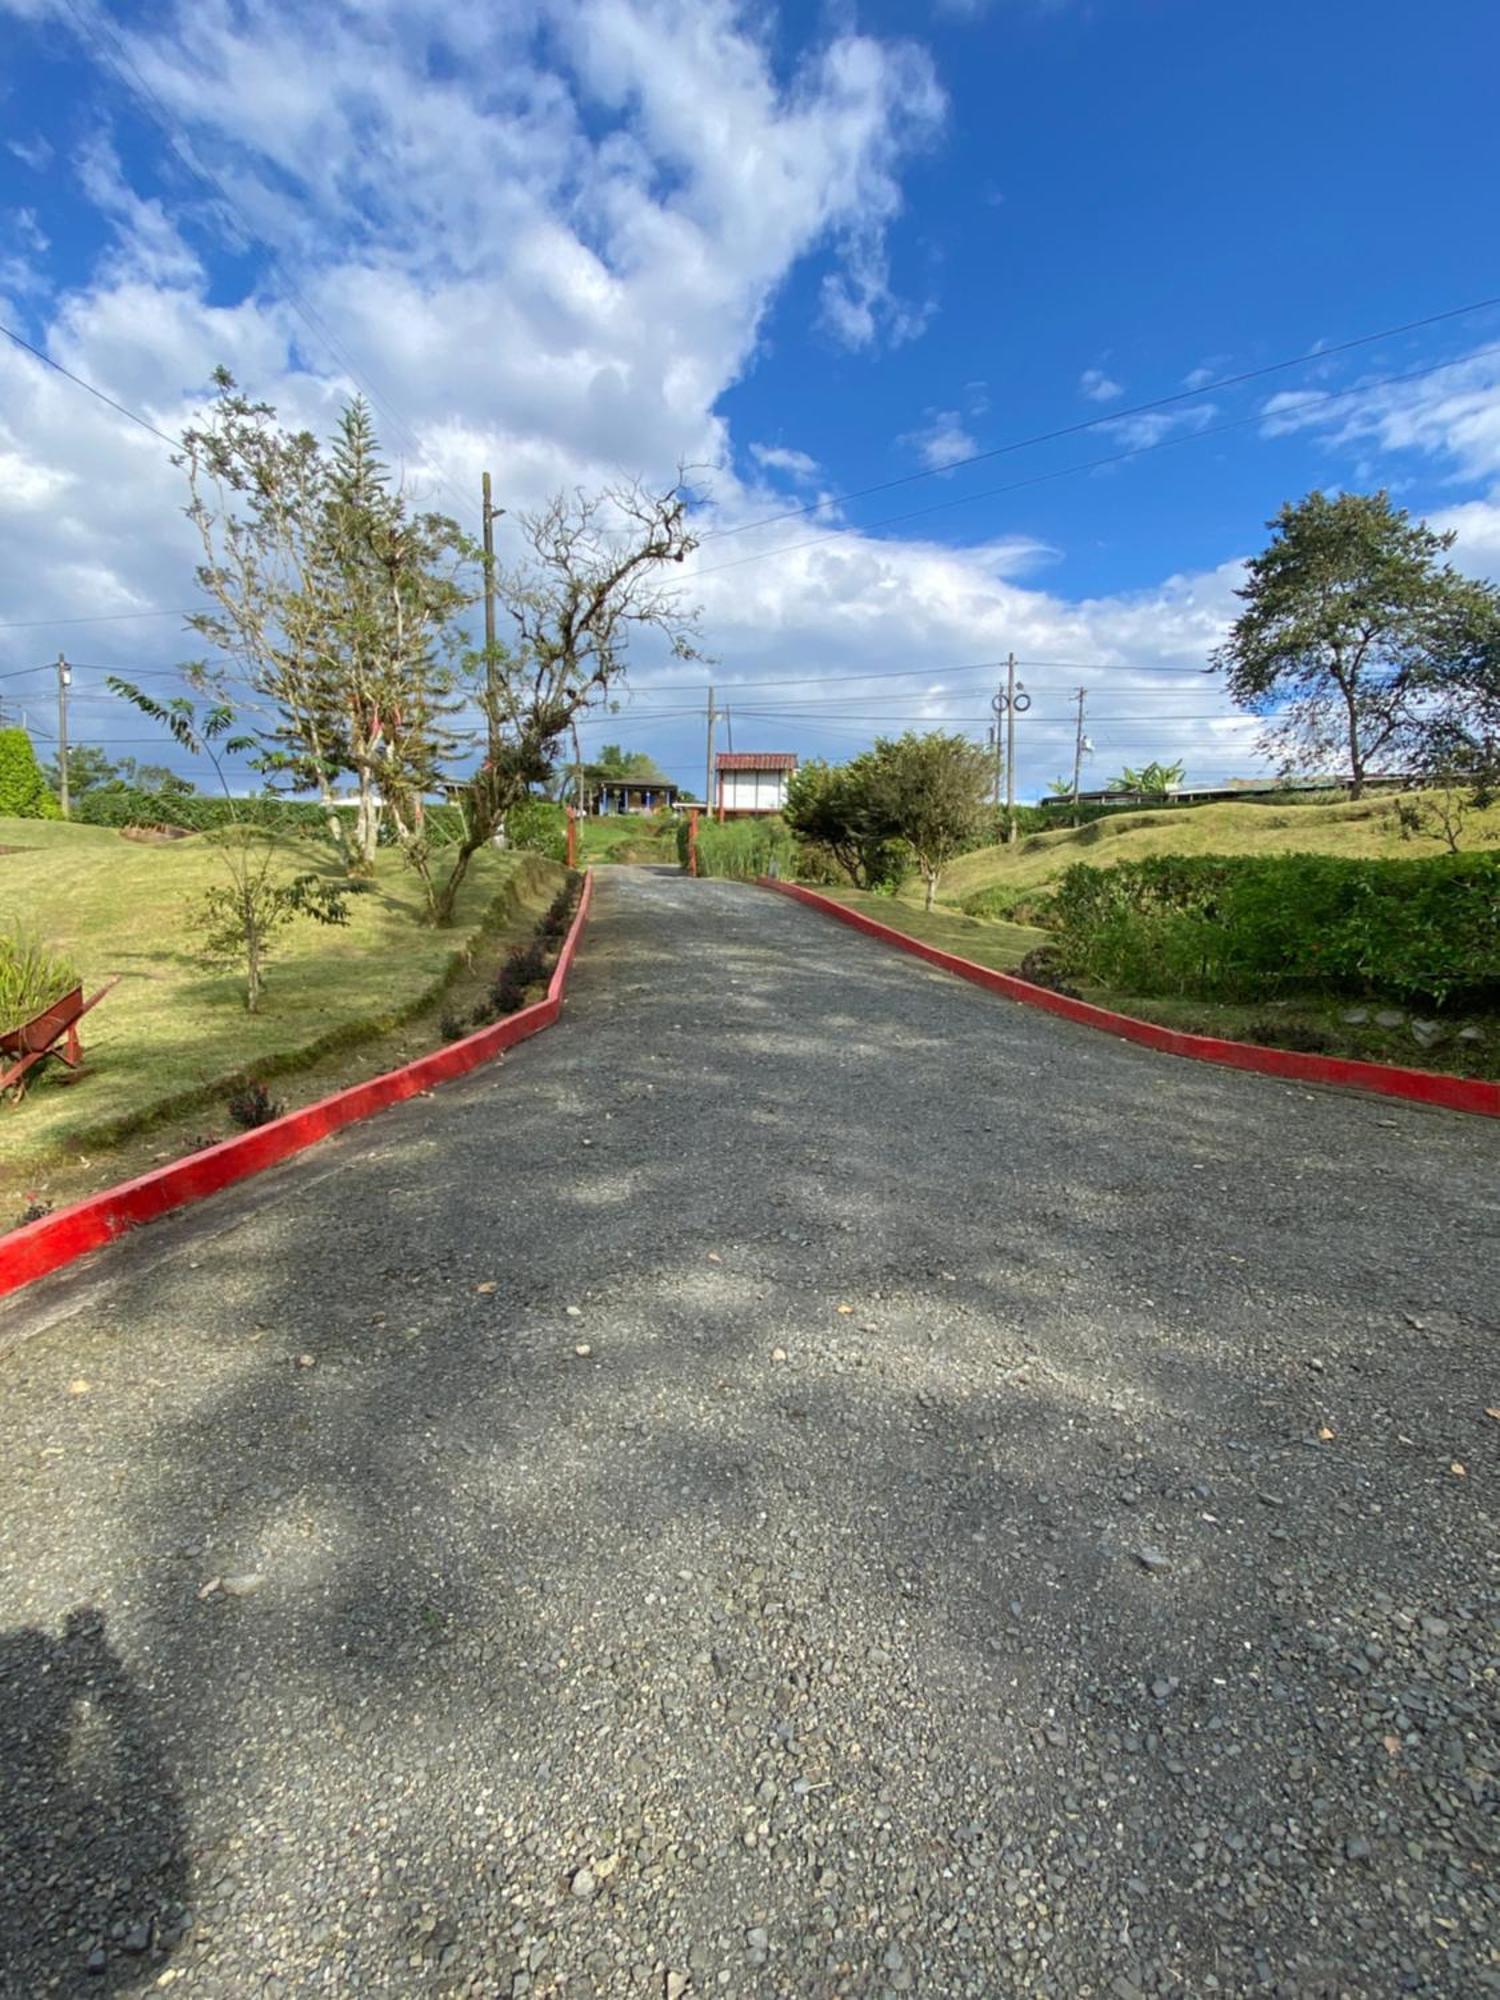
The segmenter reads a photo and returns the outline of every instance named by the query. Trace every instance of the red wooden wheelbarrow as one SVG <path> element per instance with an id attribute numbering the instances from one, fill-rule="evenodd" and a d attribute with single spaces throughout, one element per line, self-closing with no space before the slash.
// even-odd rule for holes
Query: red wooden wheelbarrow
<path id="1" fill-rule="evenodd" d="M 80 984 L 22 1025 L 0 1032 L 0 1059 L 13 1058 L 8 1067 L 0 1069 L 0 1093 L 13 1088 L 17 1103 L 24 1096 L 30 1071 L 54 1056 L 73 1072 L 80 1071 L 83 1053 L 77 1022 L 119 982 L 112 978 L 85 1002 Z"/>

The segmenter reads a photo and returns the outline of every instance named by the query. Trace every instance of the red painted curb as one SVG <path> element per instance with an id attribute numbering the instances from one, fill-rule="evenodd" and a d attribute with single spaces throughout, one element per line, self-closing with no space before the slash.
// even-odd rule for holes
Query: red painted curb
<path id="1" fill-rule="evenodd" d="M 592 872 L 586 872 L 577 910 L 550 980 L 546 998 L 412 1062 L 81 1201 L 0 1238 L 0 1296 L 16 1290 L 99 1247 L 128 1230 L 256 1174 L 323 1139 L 339 1129 L 469 1071 L 554 1023 L 560 1014 L 566 981 L 591 904 Z"/>
<path id="2" fill-rule="evenodd" d="M 1020 1002 L 1166 1053 L 1298 1081 L 1345 1087 L 1485 1116 L 1500 1117 L 1500 1083 L 1364 1061 L 1314 1055 L 1173 1030 L 1059 994 L 924 943 L 800 885 L 760 878 L 759 885 L 800 901 L 852 927 L 967 980 Z"/>

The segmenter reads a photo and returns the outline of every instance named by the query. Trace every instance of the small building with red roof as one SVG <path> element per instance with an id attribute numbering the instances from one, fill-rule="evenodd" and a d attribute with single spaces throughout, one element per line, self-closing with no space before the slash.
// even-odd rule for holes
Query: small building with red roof
<path id="1" fill-rule="evenodd" d="M 786 752 L 747 752 L 721 752 L 715 759 L 716 783 L 714 809 L 719 819 L 780 812 L 786 804 L 788 779 L 797 766 L 796 754 Z"/>

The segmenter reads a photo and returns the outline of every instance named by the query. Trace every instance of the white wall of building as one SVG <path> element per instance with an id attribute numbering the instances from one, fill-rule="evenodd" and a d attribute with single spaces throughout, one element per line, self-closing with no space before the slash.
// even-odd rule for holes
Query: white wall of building
<path id="1" fill-rule="evenodd" d="M 767 771 L 728 770 L 721 773 L 723 809 L 727 812 L 777 812 L 785 805 L 788 775 L 785 770 Z"/>

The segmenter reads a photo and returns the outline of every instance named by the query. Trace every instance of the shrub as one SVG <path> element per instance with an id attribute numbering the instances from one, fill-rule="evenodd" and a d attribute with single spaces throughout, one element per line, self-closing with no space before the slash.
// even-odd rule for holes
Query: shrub
<path id="1" fill-rule="evenodd" d="M 285 1107 L 282 1103 L 273 1101 L 265 1085 L 257 1080 L 250 1080 L 227 1099 L 227 1113 L 232 1122 L 243 1129 L 250 1130 L 266 1124 L 281 1116 Z"/>
<path id="2" fill-rule="evenodd" d="M 1102 870 L 1078 863 L 1063 875 L 1043 916 L 1056 933 L 1062 967 L 1073 975 L 1141 994 L 1182 993 L 1227 998 L 1255 998 L 1269 989 L 1358 990 L 1441 1006 L 1456 997 L 1482 1004 L 1500 994 L 1500 859 L 1486 855 L 1445 856 L 1421 860 L 1359 860 L 1319 855 L 1214 857 L 1161 856 Z"/>
<path id="3" fill-rule="evenodd" d="M 22 727 L 0 728 L 0 817 L 12 817 L 54 820 L 60 818 L 60 807 L 48 787 L 36 759 L 29 735 Z"/>
<path id="4" fill-rule="evenodd" d="M 566 859 L 566 815 L 564 806 L 545 799 L 530 797 L 511 809 L 506 818 L 506 835 L 510 846 L 518 850 L 538 853 L 562 864 Z"/>
<path id="5" fill-rule="evenodd" d="M 703 876 L 748 880 L 773 873 L 789 879 L 796 873 L 798 846 L 793 834 L 778 815 L 768 815 L 719 823 L 700 817 L 698 837 L 698 873 Z M 685 821 L 678 828 L 679 861 L 687 865 L 688 829 Z"/>
<path id="6" fill-rule="evenodd" d="M 0 932 L 0 1030 L 24 1023 L 80 983 L 78 971 L 71 963 L 19 928 Z"/>
<path id="7" fill-rule="evenodd" d="M 491 988 L 491 1002 L 496 1013 L 503 1016 L 512 1013 L 527 1003 L 528 991 L 547 977 L 548 954 L 544 940 L 537 938 L 527 944 L 515 946 L 505 960 Z"/>
<path id="8" fill-rule="evenodd" d="M 120 783 L 90 789 L 77 803 L 72 816 L 79 822 L 109 827 L 162 825 L 199 833 L 237 825 L 278 832 L 327 836 L 327 810 L 319 803 L 266 794 L 234 799 L 170 791 L 147 791 Z"/>

